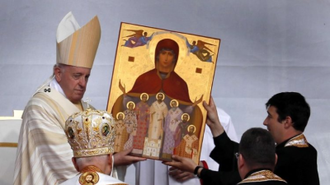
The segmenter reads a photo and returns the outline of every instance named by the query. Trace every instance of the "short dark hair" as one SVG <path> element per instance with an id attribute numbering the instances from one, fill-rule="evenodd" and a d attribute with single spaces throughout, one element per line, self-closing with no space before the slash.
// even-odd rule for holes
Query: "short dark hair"
<path id="1" fill-rule="evenodd" d="M 276 94 L 270 98 L 266 104 L 266 108 L 270 106 L 272 106 L 276 107 L 276 111 L 279 116 L 278 119 L 279 122 L 283 121 L 286 117 L 286 116 L 290 116 L 292 120 L 293 124 L 293 126 L 295 129 L 303 132 L 304 131 L 309 119 L 310 115 L 310 107 L 308 103 L 306 101 L 304 96 L 297 92 L 283 92 Z"/>
<path id="2" fill-rule="evenodd" d="M 275 142 L 271 134 L 266 130 L 262 128 L 250 128 L 243 134 L 239 145 L 239 151 L 245 160 L 248 166 L 262 168 L 260 167 L 267 168 L 274 170 L 273 169 L 275 165 Z"/>

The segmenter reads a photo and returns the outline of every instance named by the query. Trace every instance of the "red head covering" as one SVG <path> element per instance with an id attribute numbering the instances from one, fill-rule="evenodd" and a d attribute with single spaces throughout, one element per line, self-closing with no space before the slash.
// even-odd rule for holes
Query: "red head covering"
<path id="1" fill-rule="evenodd" d="M 155 52 L 155 61 L 157 61 L 157 56 L 158 56 L 161 49 L 169 49 L 173 51 L 175 55 L 176 61 L 174 61 L 176 65 L 176 63 L 179 55 L 179 47 L 178 45 L 174 40 L 170 39 L 164 39 L 160 41 L 159 41 L 156 47 Z"/>

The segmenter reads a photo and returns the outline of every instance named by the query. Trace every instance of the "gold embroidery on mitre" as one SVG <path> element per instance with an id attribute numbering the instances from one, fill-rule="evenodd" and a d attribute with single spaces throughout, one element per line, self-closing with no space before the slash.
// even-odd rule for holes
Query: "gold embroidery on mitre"
<path id="1" fill-rule="evenodd" d="M 303 134 L 301 134 L 297 136 L 290 139 L 285 145 L 285 147 L 289 146 L 293 146 L 297 147 L 302 148 L 308 147 L 308 143 L 307 140 Z"/>
<path id="2" fill-rule="evenodd" d="M 56 47 L 57 51 L 57 63 L 59 63 L 79 67 L 92 68 L 92 67 L 100 40 L 101 32 L 100 24 L 97 15 L 81 28 L 70 11 L 61 21 L 58 26 L 57 33 L 57 43 Z"/>
<path id="3" fill-rule="evenodd" d="M 66 120 L 65 131 L 74 154 L 74 157 L 80 157 L 95 156 L 100 155 L 109 154 L 114 152 L 115 130 L 115 122 L 113 118 L 110 114 L 105 111 L 87 109 L 86 111 L 76 113 L 72 115 Z"/>
<path id="4" fill-rule="evenodd" d="M 80 175 L 79 179 L 79 183 L 82 185 L 92 185 L 96 184 L 99 180 L 99 176 L 96 172 L 90 171 L 89 172 L 85 172 Z"/>
<path id="5" fill-rule="evenodd" d="M 246 183 L 251 182 L 255 182 L 272 181 L 278 181 L 287 182 L 280 177 L 273 173 L 272 171 L 268 170 L 263 170 L 251 174 L 251 175 L 244 179 L 240 182 L 238 184 Z"/>

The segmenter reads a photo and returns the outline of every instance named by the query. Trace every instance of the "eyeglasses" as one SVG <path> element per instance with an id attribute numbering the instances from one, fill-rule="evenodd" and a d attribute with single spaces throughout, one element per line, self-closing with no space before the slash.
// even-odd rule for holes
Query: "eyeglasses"
<path id="1" fill-rule="evenodd" d="M 240 153 L 238 152 L 237 152 L 233 155 L 235 155 L 236 159 L 240 159 L 239 158 Z"/>

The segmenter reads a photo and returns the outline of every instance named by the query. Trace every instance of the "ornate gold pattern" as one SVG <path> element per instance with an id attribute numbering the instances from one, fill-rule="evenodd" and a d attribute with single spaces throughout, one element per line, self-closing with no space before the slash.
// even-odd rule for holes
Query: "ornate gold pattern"
<path id="1" fill-rule="evenodd" d="M 280 181 L 287 182 L 280 177 L 273 173 L 272 171 L 268 170 L 262 170 L 257 172 L 251 174 L 251 175 L 244 179 L 240 182 L 237 184 L 240 184 L 252 182 L 256 182 L 271 181 Z"/>
<path id="2" fill-rule="evenodd" d="M 297 147 L 302 148 L 308 147 L 308 143 L 306 138 L 305 138 L 304 134 L 300 134 L 300 135 L 294 137 L 289 140 L 285 145 L 285 147 L 289 146 L 293 146 Z"/>
<path id="3" fill-rule="evenodd" d="M 85 172 L 80 175 L 79 179 L 79 183 L 82 185 L 92 185 L 96 184 L 99 180 L 99 176 L 96 172 L 90 171 L 86 172 Z"/>
<path id="4" fill-rule="evenodd" d="M 82 112 L 76 113 L 71 116 L 67 119 L 65 127 L 65 131 L 74 154 L 74 157 L 80 157 L 101 155 L 113 153 L 114 152 L 115 130 L 115 122 L 113 118 L 110 114 L 105 111 L 87 109 L 87 110 Z"/>

